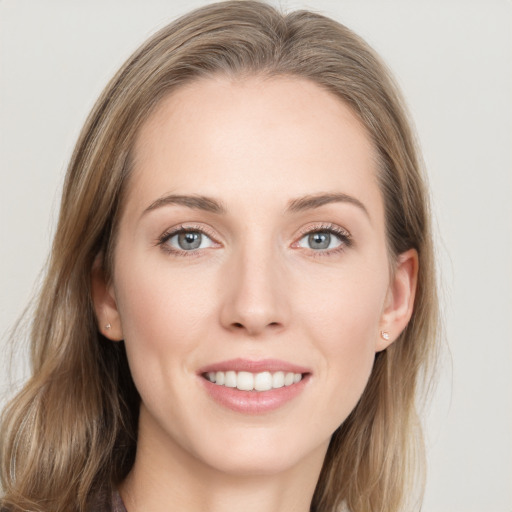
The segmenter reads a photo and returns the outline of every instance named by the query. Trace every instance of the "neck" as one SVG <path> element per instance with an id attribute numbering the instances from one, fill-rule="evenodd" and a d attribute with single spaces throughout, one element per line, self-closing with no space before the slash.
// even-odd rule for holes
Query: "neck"
<path id="1" fill-rule="evenodd" d="M 228 510 L 242 510 L 246 512 L 283 512 L 308 512 L 326 451 L 327 445 L 321 447 L 296 464 L 282 470 L 274 472 L 245 473 L 224 471 L 211 466 L 192 456 L 176 444 L 163 446 L 155 441 L 153 436 L 148 443 L 147 437 L 139 439 L 135 464 L 132 470 L 119 489 L 128 512 L 140 512 L 150 510 L 154 512 L 166 512 L 171 509 L 186 512 L 224 512 Z"/>
<path id="2" fill-rule="evenodd" d="M 228 510 L 242 510 L 246 512 L 283 512 L 309 512 L 316 481 L 300 479 L 290 475 L 247 477 L 209 477 L 203 474 L 200 479 L 197 474 L 192 478 L 188 475 L 155 475 L 147 472 L 141 467 L 133 470 L 121 486 L 120 491 L 128 512 L 138 512 L 146 510 L 161 512 L 174 509 L 186 512 L 202 512 L 206 509 L 210 512 L 224 512 Z"/>

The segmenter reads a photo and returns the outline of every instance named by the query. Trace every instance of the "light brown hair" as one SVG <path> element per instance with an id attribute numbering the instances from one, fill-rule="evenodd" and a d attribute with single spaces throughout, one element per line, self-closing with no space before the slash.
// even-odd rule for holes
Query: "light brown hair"
<path id="1" fill-rule="evenodd" d="M 377 354 L 370 379 L 359 404 L 333 435 L 311 506 L 312 512 L 334 511 L 343 502 L 353 512 L 397 512 L 405 504 L 422 461 L 422 442 L 416 408 L 417 391 L 435 355 L 438 307 L 428 197 L 414 138 L 399 94 L 385 66 L 365 42 L 340 23 L 306 10 L 283 14 L 265 3 L 241 0 L 208 5 L 181 18 L 156 33 L 125 64 L 106 87 L 85 124 L 73 153 L 65 182 L 58 225 L 47 270 L 32 323 L 31 340 L 32 377 L 4 411 L 1 430 L 0 458 L 3 493 L 2 506 L 9 511 L 33 510 L 58 512 L 85 511 L 92 496 L 119 483 L 130 470 L 135 455 L 139 398 L 128 369 L 123 343 L 114 344 L 99 334 L 90 293 L 91 268 L 99 256 L 107 276 L 111 275 L 116 229 L 131 169 L 130 153 L 136 132 L 162 98 L 174 89 L 199 78 L 222 74 L 238 78 L 246 76 L 294 76 L 311 80 L 349 105 L 365 125 L 379 155 L 379 183 L 384 198 L 388 245 L 391 261 L 404 251 L 415 247 L 419 256 L 419 273 L 414 312 L 407 328 L 389 348 Z"/>

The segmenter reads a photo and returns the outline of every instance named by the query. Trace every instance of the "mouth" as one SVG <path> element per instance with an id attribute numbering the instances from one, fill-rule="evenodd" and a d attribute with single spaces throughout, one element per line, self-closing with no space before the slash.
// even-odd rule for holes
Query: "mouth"
<path id="1" fill-rule="evenodd" d="M 210 382 L 220 386 L 224 386 L 228 388 L 235 388 L 241 391 L 248 391 L 263 392 L 288 386 L 299 383 L 305 374 L 293 372 L 276 371 L 276 372 L 265 371 L 256 373 L 245 371 L 238 371 L 230 370 L 228 371 L 206 372 L 201 375 Z"/>
<path id="2" fill-rule="evenodd" d="M 311 377 L 311 373 L 308 368 L 292 364 L 284 361 L 271 359 L 256 361 L 241 359 L 234 359 L 203 367 L 198 373 L 208 395 L 218 404 L 239 413 L 248 414 L 258 414 L 267 413 L 281 408 L 303 393 Z"/>

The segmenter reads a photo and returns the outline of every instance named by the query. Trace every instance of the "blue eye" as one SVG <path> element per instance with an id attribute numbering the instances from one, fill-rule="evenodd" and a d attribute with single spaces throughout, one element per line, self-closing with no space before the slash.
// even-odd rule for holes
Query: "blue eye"
<path id="1" fill-rule="evenodd" d="M 349 235 L 344 233 L 338 233 L 331 229 L 313 231 L 305 235 L 298 241 L 297 246 L 317 251 L 325 251 L 350 245 Z"/>
<path id="2" fill-rule="evenodd" d="M 214 246 L 214 241 L 201 231 L 193 230 L 181 230 L 169 235 L 165 235 L 161 241 L 162 244 L 168 245 L 172 249 L 180 251 L 193 251 L 198 249 L 202 249 Z"/>

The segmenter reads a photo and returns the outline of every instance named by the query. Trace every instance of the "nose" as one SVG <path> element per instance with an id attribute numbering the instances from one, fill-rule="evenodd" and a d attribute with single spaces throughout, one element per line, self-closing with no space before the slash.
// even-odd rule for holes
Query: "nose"
<path id="1" fill-rule="evenodd" d="M 286 273 L 275 254 L 268 252 L 245 250 L 234 256 L 229 262 L 226 270 L 223 287 L 223 299 L 220 315 L 222 326 L 232 332 L 243 334 L 253 337 L 259 336 L 269 332 L 279 332 L 285 328 L 289 320 L 289 303 L 287 295 L 286 278 Z"/>

